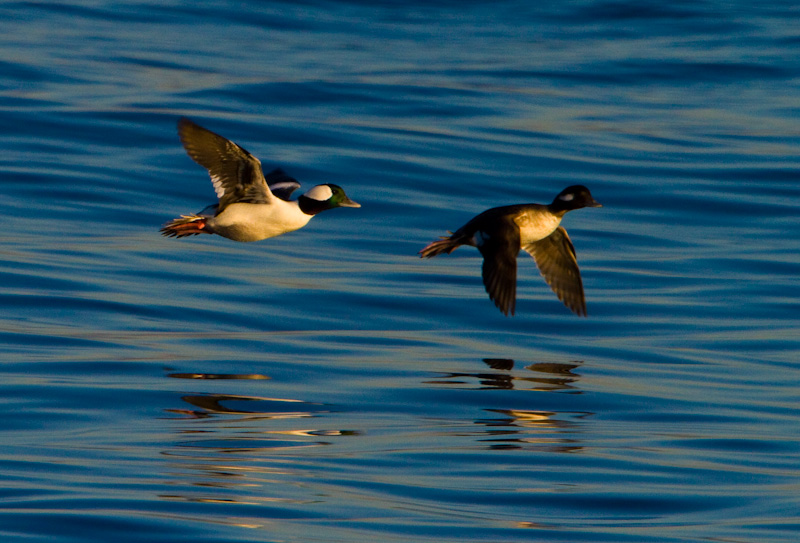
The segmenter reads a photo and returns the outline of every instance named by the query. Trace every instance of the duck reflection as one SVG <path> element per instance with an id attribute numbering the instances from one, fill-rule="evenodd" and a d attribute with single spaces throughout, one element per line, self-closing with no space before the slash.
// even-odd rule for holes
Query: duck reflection
<path id="1" fill-rule="evenodd" d="M 303 504 L 313 500 L 297 482 L 309 477 L 297 461 L 298 450 L 328 446 L 339 436 L 358 435 L 357 431 L 322 428 L 309 422 L 326 416 L 330 411 L 324 404 L 297 399 L 215 392 L 193 392 L 179 396 L 190 408 L 165 409 L 173 416 L 174 440 L 163 452 L 175 491 L 159 497 L 165 500 L 204 503 L 248 504 L 261 503 Z M 268 376 L 253 374 L 224 374 L 168 373 L 169 378 L 198 381 L 269 380 Z"/>
<path id="2" fill-rule="evenodd" d="M 581 441 L 576 437 L 580 432 L 580 424 L 581 420 L 594 414 L 589 412 L 563 412 L 505 409 L 486 409 L 490 413 L 499 413 L 502 417 L 475 420 L 475 424 L 487 426 L 486 435 L 491 436 L 480 440 L 489 443 L 490 449 L 519 449 L 525 447 L 534 447 L 552 452 L 572 452 L 582 449 Z"/>
<path id="3" fill-rule="evenodd" d="M 286 404 L 303 403 L 305 408 L 311 404 L 299 400 L 220 394 L 210 394 L 206 395 L 187 395 L 182 397 L 183 401 L 199 409 L 192 412 L 199 417 L 222 414 L 243 415 L 253 418 L 301 418 L 310 417 L 321 411 L 287 409 Z"/>
<path id="4" fill-rule="evenodd" d="M 167 377 L 182 379 L 193 379 L 216 380 L 239 380 L 243 379 L 250 380 L 265 380 L 272 379 L 268 376 L 259 374 L 219 374 L 197 373 L 170 373 Z"/>
<path id="5" fill-rule="evenodd" d="M 580 393 L 575 384 L 581 377 L 572 371 L 580 367 L 583 362 L 575 361 L 567 363 L 548 362 L 534 363 L 522 368 L 535 374 L 533 375 L 518 372 L 512 373 L 516 362 L 512 359 L 490 358 L 483 358 L 482 362 L 497 373 L 475 372 L 462 373 L 454 372 L 443 374 L 440 379 L 426 381 L 427 384 L 456 385 L 462 385 L 472 388 L 472 383 L 476 379 L 481 389 L 523 389 L 535 391 L 564 391 L 574 393 Z"/>
<path id="6" fill-rule="evenodd" d="M 571 452 L 582 448 L 580 436 L 585 418 L 594 413 L 531 409 L 488 408 L 483 411 L 494 415 L 477 419 L 473 423 L 484 428 L 481 432 L 468 433 L 493 450 L 531 448 L 544 449 L 551 452 Z M 492 371 L 454 372 L 443 374 L 438 380 L 428 381 L 429 384 L 456 386 L 467 390 L 511 390 L 581 394 L 578 384 L 581 375 L 575 371 L 582 365 L 582 361 L 556 362 L 535 362 L 515 369 L 519 364 L 512 359 L 502 358 L 485 358 L 481 361 Z M 495 396 L 518 404 L 521 396 Z M 539 404 L 547 402 L 547 396 L 541 396 L 535 401 Z"/>
<path id="7" fill-rule="evenodd" d="M 490 358 L 484 358 L 483 362 L 491 368 L 498 370 L 504 370 L 508 371 L 513 369 L 514 365 L 514 359 Z"/>
<path id="8" fill-rule="evenodd" d="M 192 410 L 170 409 L 165 411 L 193 418 L 208 418 L 219 414 L 247 416 L 249 418 L 298 418 L 311 417 L 314 410 L 300 410 L 288 409 L 286 404 L 303 404 L 304 406 L 317 405 L 299 400 L 213 393 L 206 394 L 194 394 L 182 396 L 182 400 L 196 408 Z M 258 374 L 220 374 L 198 373 L 168 373 L 168 377 L 179 379 L 204 380 L 270 380 L 269 376 Z"/>

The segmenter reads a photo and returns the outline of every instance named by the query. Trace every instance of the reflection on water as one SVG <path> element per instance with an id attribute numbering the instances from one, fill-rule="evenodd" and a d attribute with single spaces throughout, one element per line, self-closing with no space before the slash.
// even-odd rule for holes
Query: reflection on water
<path id="1" fill-rule="evenodd" d="M 220 394 L 195 394 L 182 396 L 182 400 L 199 409 L 191 410 L 167 409 L 168 412 L 198 418 L 207 418 L 216 414 L 245 415 L 249 418 L 299 418 L 312 416 L 312 411 L 290 410 L 283 409 L 285 404 L 292 404 L 315 405 L 299 400 Z M 270 377 L 260 374 L 220 374 L 198 373 L 169 373 L 167 377 L 182 379 L 205 380 L 269 380 Z"/>
<path id="2" fill-rule="evenodd" d="M 235 380 L 256 380 L 271 379 L 267 376 L 258 374 L 219 374 L 197 373 L 171 373 L 166 375 L 169 377 L 181 379 L 196 379 L 219 380 L 224 380 L 228 379 Z"/>
<path id="3" fill-rule="evenodd" d="M 584 419 L 593 415 L 593 413 L 586 413 L 513 410 L 488 409 L 487 412 L 499 413 L 506 416 L 499 418 L 479 419 L 476 423 L 487 427 L 486 434 L 492 437 L 480 440 L 489 443 L 492 449 L 517 449 L 525 447 L 533 447 L 539 449 L 545 449 L 551 452 L 573 452 L 582 449 L 580 436 L 581 432 L 581 424 Z"/>
<path id="4" fill-rule="evenodd" d="M 298 481 L 309 476 L 292 457 L 301 449 L 330 446 L 332 442 L 320 438 L 355 436 L 360 432 L 349 430 L 315 429 L 296 425 L 303 421 L 320 417 L 330 412 L 322 404 L 300 400 L 233 394 L 206 393 L 181 395 L 181 399 L 194 409 L 165 409 L 169 413 L 182 416 L 174 421 L 174 446 L 163 452 L 174 492 L 159 494 L 160 499 L 195 503 L 241 505 L 269 505 L 273 507 L 301 506 L 317 500 L 297 493 Z M 220 374 L 170 373 L 171 378 L 199 380 L 248 380 L 263 381 L 270 378 L 261 374 Z M 230 519 L 216 519 L 223 523 L 252 528 L 265 525 L 253 519 L 232 515 Z"/>
<path id="5" fill-rule="evenodd" d="M 474 424 L 486 427 L 482 432 L 464 432 L 464 435 L 474 436 L 479 443 L 487 443 L 489 448 L 493 450 L 532 448 L 554 452 L 573 452 L 582 448 L 581 441 L 584 419 L 591 416 L 593 412 L 577 412 L 573 410 L 557 411 L 541 409 L 502 408 L 488 407 L 482 410 L 482 414 L 493 413 L 505 415 L 501 418 L 476 417 Z M 583 364 L 579 360 L 564 363 L 552 362 L 541 362 L 529 364 L 515 371 L 516 362 L 512 359 L 500 358 L 486 358 L 481 361 L 496 372 L 452 372 L 439 375 L 436 380 L 424 380 L 424 384 L 454 387 L 465 390 L 513 390 L 530 392 L 582 394 L 577 384 L 581 376 L 574 371 Z M 545 396 L 541 398 L 529 395 L 527 403 L 546 403 Z"/>
<path id="6" fill-rule="evenodd" d="M 514 360 L 510 359 L 494 358 L 484 358 L 483 362 L 493 369 L 502 370 L 509 370 L 513 369 L 514 365 Z"/>
<path id="7" fill-rule="evenodd" d="M 554 391 L 559 390 L 570 390 L 575 393 L 581 393 L 573 384 L 581 378 L 578 374 L 573 373 L 573 370 L 581 366 L 583 362 L 575 361 L 571 363 L 535 363 L 525 367 L 525 369 L 541 374 L 550 374 L 556 377 L 520 377 L 520 381 L 527 381 L 535 383 L 539 385 L 536 389 L 541 391 L 550 390 Z"/>
<path id="8" fill-rule="evenodd" d="M 535 391 L 569 391 L 573 393 L 581 393 L 575 384 L 580 378 L 580 374 L 572 373 L 575 369 L 580 367 L 582 363 L 577 361 L 568 363 L 533 363 L 523 368 L 535 374 L 531 375 L 519 373 L 512 373 L 515 363 L 513 359 L 503 359 L 487 358 L 482 361 L 492 369 L 499 370 L 495 373 L 461 373 L 453 372 L 440 375 L 438 379 L 423 381 L 427 384 L 432 384 L 470 386 L 474 381 L 478 382 L 479 388 L 492 389 L 515 389 Z M 553 375 L 556 377 L 548 377 L 544 375 Z"/>
<path id="9" fill-rule="evenodd" d="M 332 409 L 328 403 L 257 395 L 231 394 L 220 391 L 179 395 L 192 409 L 165 409 L 180 418 L 173 418 L 174 444 L 162 454 L 167 459 L 173 492 L 160 494 L 164 500 L 235 505 L 269 504 L 273 507 L 292 508 L 292 515 L 302 515 L 304 509 L 320 500 L 327 503 L 333 495 L 341 495 L 343 489 L 325 490 L 331 482 L 321 485 L 315 464 L 321 463 L 335 470 L 338 463 L 358 454 L 363 438 L 375 433 L 379 435 L 395 427 L 396 436 L 384 443 L 385 453 L 391 457 L 415 442 L 424 450 L 431 445 L 445 454 L 448 450 L 474 450 L 476 445 L 487 451 L 530 449 L 550 453 L 574 452 L 582 449 L 584 422 L 592 413 L 575 411 L 494 407 L 488 395 L 471 420 L 463 420 L 463 413 L 446 414 L 441 403 L 435 407 L 440 413 L 428 423 L 432 426 L 423 432 L 401 417 L 392 422 L 396 416 L 388 403 L 386 413 L 363 419 L 365 426 L 381 421 L 378 427 L 358 429 L 335 429 L 336 421 L 347 420 L 353 422 L 359 418 L 353 410 Z M 435 380 L 423 380 L 424 384 L 483 395 L 490 391 L 524 391 L 527 399 L 538 401 L 528 392 L 541 392 L 546 399 L 553 393 L 578 392 L 580 362 L 541 362 L 520 364 L 511 359 L 486 359 L 481 361 L 490 371 L 440 373 Z M 207 374 L 174 372 L 168 376 L 190 382 L 218 381 L 229 388 L 237 381 L 253 381 L 262 388 L 272 388 L 275 379 L 267 380 L 262 373 L 252 380 L 245 374 Z M 383 469 L 374 473 L 369 469 L 361 475 L 359 496 L 375 482 L 385 478 Z M 435 439 L 428 446 L 417 442 L 426 436 Z M 396 381 L 385 383 L 387 387 L 403 385 Z M 252 518 L 242 524 L 256 525 Z M 390 400 L 387 388 L 381 395 Z"/>
<path id="10" fill-rule="evenodd" d="M 308 411 L 287 410 L 281 409 L 285 403 L 310 405 L 300 400 L 251 397 L 234 395 L 209 394 L 207 395 L 190 395 L 181 397 L 184 401 L 196 407 L 201 408 L 204 415 L 217 414 L 233 414 L 246 415 L 250 418 L 290 418 L 307 417 L 312 416 L 312 412 Z"/>

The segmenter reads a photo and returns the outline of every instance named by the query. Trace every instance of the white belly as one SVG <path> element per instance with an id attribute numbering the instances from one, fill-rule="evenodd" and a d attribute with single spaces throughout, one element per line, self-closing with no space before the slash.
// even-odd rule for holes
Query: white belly
<path id="1" fill-rule="evenodd" d="M 561 217 L 548 213 L 536 213 L 534 214 L 526 212 L 518 217 L 516 221 L 520 228 L 521 245 L 523 246 L 538 241 L 547 237 L 554 232 L 561 222 Z"/>
<path id="2" fill-rule="evenodd" d="M 306 225 L 312 216 L 304 213 L 300 210 L 296 201 L 288 202 L 277 200 L 271 204 L 234 203 L 225 208 L 223 212 L 208 222 L 214 233 L 236 241 L 256 241 L 273 237 L 296 230 Z"/>

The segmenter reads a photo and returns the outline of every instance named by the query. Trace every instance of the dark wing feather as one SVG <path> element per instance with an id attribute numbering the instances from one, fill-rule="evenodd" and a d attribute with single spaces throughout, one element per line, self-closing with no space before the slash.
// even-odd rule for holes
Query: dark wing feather
<path id="1" fill-rule="evenodd" d="M 182 117 L 178 124 L 179 136 L 188 155 L 196 162 L 208 170 L 216 193 L 219 199 L 220 210 L 235 202 L 252 203 L 269 203 L 272 199 L 272 195 L 266 183 L 259 160 L 237 144 Z"/>
<path id="2" fill-rule="evenodd" d="M 271 171 L 265 175 L 265 180 L 272 194 L 282 200 L 289 201 L 291 194 L 301 186 L 297 180 L 285 173 L 282 169 L 278 168 Z"/>
<path id="3" fill-rule="evenodd" d="M 515 309 L 517 274 L 517 257 L 520 250 L 520 234 L 519 229 L 509 216 L 492 222 L 490 226 L 482 230 L 478 230 L 477 234 L 483 241 L 477 246 L 483 256 L 482 277 L 488 296 L 505 315 L 514 315 Z"/>
<path id="4" fill-rule="evenodd" d="M 564 304 L 578 316 L 587 316 L 583 287 L 574 247 L 565 229 L 559 226 L 551 235 L 543 239 L 523 247 L 534 259 L 542 275 L 553 291 Z"/>

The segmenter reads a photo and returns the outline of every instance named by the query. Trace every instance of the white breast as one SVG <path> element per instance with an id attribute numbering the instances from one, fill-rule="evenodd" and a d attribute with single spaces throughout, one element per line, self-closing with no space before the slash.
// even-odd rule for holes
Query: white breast
<path id="1" fill-rule="evenodd" d="M 235 203 L 227 206 L 223 212 L 209 221 L 209 225 L 216 234 L 238 241 L 256 241 L 273 237 L 296 230 L 306 225 L 312 217 L 301 211 L 296 201 L 287 202 L 276 198 L 270 205 L 261 204 Z"/>
<path id="2" fill-rule="evenodd" d="M 548 212 L 542 212 L 538 210 L 527 211 L 519 216 L 515 221 L 520 228 L 521 245 L 523 246 L 540 240 L 552 234 L 560 224 L 561 217 Z"/>

